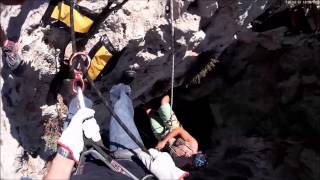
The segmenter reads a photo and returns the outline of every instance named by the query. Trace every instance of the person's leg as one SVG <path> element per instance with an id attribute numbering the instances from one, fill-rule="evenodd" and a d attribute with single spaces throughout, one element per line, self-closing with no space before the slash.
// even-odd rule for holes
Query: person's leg
<path id="1" fill-rule="evenodd" d="M 175 115 L 173 111 L 171 111 L 171 107 L 169 103 L 170 101 L 169 95 L 168 97 L 167 95 L 163 97 L 161 101 L 161 105 L 158 111 L 159 113 L 160 118 L 162 119 L 164 125 L 165 125 L 171 130 L 176 129 L 174 128 L 180 127 L 180 123 Z"/>
<path id="2" fill-rule="evenodd" d="M 129 95 L 131 91 L 129 85 L 119 84 L 112 87 L 110 91 L 110 98 L 112 102 L 113 110 L 136 138 L 142 143 L 142 141 L 136 126 L 134 122 L 134 111 L 131 99 L 130 99 Z M 110 145 L 110 151 L 125 150 L 125 149 L 132 150 L 139 149 L 139 147 L 129 136 L 119 124 L 114 117 L 111 117 L 109 133 Z"/>

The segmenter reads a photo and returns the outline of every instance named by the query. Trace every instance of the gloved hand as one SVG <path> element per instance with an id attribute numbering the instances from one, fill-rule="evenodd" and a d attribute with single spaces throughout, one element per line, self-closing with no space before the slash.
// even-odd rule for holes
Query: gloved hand
<path id="1" fill-rule="evenodd" d="M 175 164 L 173 160 L 169 154 L 165 152 L 161 152 L 155 149 L 150 148 L 149 151 L 150 155 L 142 151 L 138 153 L 138 155 L 139 159 L 143 162 L 147 169 L 151 171 L 158 179 L 163 180 L 169 180 L 167 179 L 174 180 L 183 179 L 183 177 L 185 177 L 189 175 L 189 173 L 182 170 L 175 166 Z"/>
<path id="2" fill-rule="evenodd" d="M 83 131 L 85 135 L 86 138 L 90 139 L 90 138 L 95 142 L 97 142 L 101 140 L 100 129 L 99 125 L 97 124 L 96 119 L 92 118 L 91 119 L 84 121 L 83 126 Z"/>
<path id="3" fill-rule="evenodd" d="M 79 161 L 80 155 L 84 147 L 83 134 L 83 121 L 85 120 L 89 120 L 93 119 L 94 115 L 94 110 L 87 108 L 80 108 L 72 118 L 70 123 L 68 127 L 64 130 L 59 140 L 58 139 L 58 144 L 66 149 L 70 152 L 73 159 L 77 162 Z M 85 133 L 91 135 L 94 133 L 89 133 Z"/>

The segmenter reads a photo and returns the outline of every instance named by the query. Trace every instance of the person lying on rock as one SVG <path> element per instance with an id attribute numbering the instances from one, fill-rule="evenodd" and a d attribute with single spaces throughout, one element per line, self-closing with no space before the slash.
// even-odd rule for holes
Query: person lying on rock
<path id="1" fill-rule="evenodd" d="M 47 174 L 44 179 L 93 179 L 135 179 L 118 172 L 113 171 L 108 167 L 96 156 L 88 156 L 84 164 L 79 164 L 79 159 L 84 147 L 83 135 L 91 139 L 96 142 L 102 139 L 101 138 L 98 125 L 94 117 L 95 111 L 91 109 L 92 103 L 89 99 L 85 99 L 86 108 L 77 109 L 77 99 L 73 99 L 70 104 L 68 117 L 72 117 L 70 122 L 62 134 L 58 142 L 59 147 L 57 153 Z M 110 149 L 113 153 L 112 157 L 138 179 L 149 179 L 145 177 L 151 173 L 160 180 L 175 179 L 182 179 L 189 174 L 175 166 L 174 162 L 169 154 L 155 149 L 149 149 L 150 155 L 142 151 L 134 141 L 133 141 L 112 116 L 109 126 L 109 135 Z M 131 88 L 125 84 L 121 83 L 112 87 L 110 91 L 110 97 L 112 104 L 113 110 L 126 125 L 138 140 L 143 143 L 133 119 L 134 109 L 130 98 Z M 75 164 L 81 167 L 82 174 L 72 175 L 72 170 Z"/>
<path id="2" fill-rule="evenodd" d="M 197 140 L 190 135 L 181 125 L 171 108 L 169 103 L 171 98 L 167 95 L 161 99 L 161 105 L 157 111 L 155 111 L 150 108 L 145 108 L 146 112 L 149 117 L 152 130 L 155 136 L 159 141 L 155 148 L 159 150 L 163 150 L 164 148 L 169 151 L 173 159 L 178 167 L 185 169 L 197 169 L 205 166 L 207 163 L 205 154 L 198 150 L 198 144 Z"/>

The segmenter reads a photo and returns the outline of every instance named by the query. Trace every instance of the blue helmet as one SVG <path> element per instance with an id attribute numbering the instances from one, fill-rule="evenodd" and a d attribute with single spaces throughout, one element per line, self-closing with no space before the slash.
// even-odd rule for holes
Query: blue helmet
<path id="1" fill-rule="evenodd" d="M 206 155 L 200 151 L 194 156 L 193 165 L 193 167 L 197 168 L 201 168 L 206 166 L 208 162 L 207 161 Z"/>

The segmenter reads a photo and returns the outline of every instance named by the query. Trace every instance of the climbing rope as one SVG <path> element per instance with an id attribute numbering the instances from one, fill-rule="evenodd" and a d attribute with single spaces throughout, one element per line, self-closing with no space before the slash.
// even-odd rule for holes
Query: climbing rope
<path id="1" fill-rule="evenodd" d="M 175 68 L 174 70 L 175 62 L 175 31 L 174 16 L 174 12 L 173 10 L 174 6 L 173 1 L 175 0 L 171 0 L 170 2 L 170 6 L 171 22 L 171 53 L 172 61 L 171 78 L 171 106 L 170 110 L 171 118 L 170 118 L 172 121 L 173 111 L 174 95 L 173 96 L 174 90 L 173 91 L 174 86 L 174 82 Z"/>

